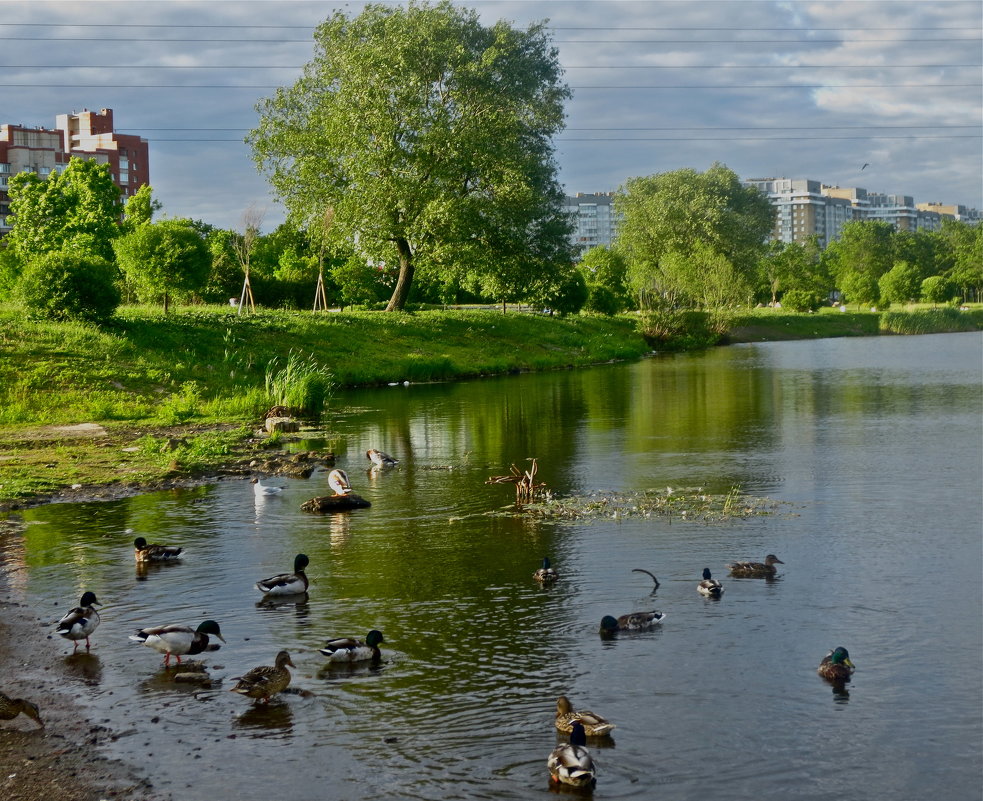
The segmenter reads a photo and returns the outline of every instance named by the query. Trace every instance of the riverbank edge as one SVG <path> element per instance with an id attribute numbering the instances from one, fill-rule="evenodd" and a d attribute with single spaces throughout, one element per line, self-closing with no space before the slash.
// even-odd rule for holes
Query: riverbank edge
<path id="1" fill-rule="evenodd" d="M 222 423 L 204 424 L 200 426 L 149 426 L 133 422 L 104 423 L 108 433 L 101 439 L 65 434 L 50 436 L 39 426 L 0 426 L 0 510 L 0 514 L 53 502 L 79 502 L 115 499 L 144 492 L 213 482 L 230 469 L 230 462 L 238 462 L 232 470 L 247 474 L 241 463 L 258 456 L 263 446 L 253 438 L 237 442 L 233 456 L 223 455 L 188 472 L 173 462 L 165 465 L 142 462 L 135 478 L 125 471 L 106 464 L 106 455 L 134 449 L 134 443 L 149 434 L 164 441 L 186 438 L 190 429 L 227 430 L 258 425 L 258 421 L 237 419 Z M 721 345 L 838 337 L 897 335 L 879 327 L 880 314 L 876 312 L 793 314 L 776 310 L 757 310 L 734 317 Z M 6 492 L 4 462 L 13 463 L 31 460 L 39 469 L 37 483 L 46 485 L 44 490 L 23 487 L 19 493 Z M 610 364 L 629 359 L 582 360 L 579 364 L 570 364 L 565 354 L 557 353 L 543 361 L 505 372 L 544 372 Z M 692 335 L 705 327 L 705 313 L 693 313 L 694 319 L 685 320 L 682 340 L 706 343 L 706 335 Z M 680 341 L 656 342 L 646 337 L 651 349 L 639 358 L 698 348 L 680 346 Z M 479 372 L 447 377 L 447 381 L 480 380 L 503 373 Z M 983 310 L 975 309 L 963 318 L 977 330 L 983 329 Z M 400 383 L 395 376 L 384 376 L 390 380 L 381 383 Z M 66 448 L 72 452 L 71 461 L 64 458 Z M 66 427 L 46 426 L 45 430 L 62 430 Z M 102 427 L 93 423 L 85 423 L 95 428 Z M 340 387 L 349 390 L 357 385 Z"/>
<path id="2" fill-rule="evenodd" d="M 0 690 L 13 697 L 22 697 L 39 704 L 44 729 L 22 715 L 11 721 L 0 721 L 0 797 L 9 801 L 173 801 L 171 796 L 154 791 L 150 775 L 142 775 L 137 767 L 104 755 L 105 748 L 119 734 L 95 720 L 78 700 L 73 688 L 84 681 L 76 663 L 87 654 L 72 655 L 59 640 L 52 639 L 50 621 L 40 620 L 26 600 L 23 581 L 18 577 L 27 567 L 10 556 L 16 552 L 22 531 L 19 523 L 0 520 L 0 624 Z"/>

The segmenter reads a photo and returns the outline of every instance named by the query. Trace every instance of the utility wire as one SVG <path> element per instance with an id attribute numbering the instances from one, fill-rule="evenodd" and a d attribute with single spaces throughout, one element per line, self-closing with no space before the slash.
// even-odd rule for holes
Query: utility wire
<path id="1" fill-rule="evenodd" d="M 894 39 L 694 39 L 582 39 L 554 40 L 554 44 L 768 44 L 790 44 L 801 45 L 824 44 L 884 43 L 888 44 L 982 42 L 980 37 L 936 38 L 907 38 L 901 41 Z M 177 38 L 97 37 L 26 37 L 0 36 L 0 41 L 15 41 L 109 42 L 212 43 L 285 44 L 313 44 L 313 38 L 297 39 L 263 39 L 247 38 L 243 39 Z"/>
<path id="2" fill-rule="evenodd" d="M 570 86 L 572 90 L 719 90 L 727 89 L 746 90 L 771 89 L 802 90 L 829 89 L 871 89 L 894 88 L 921 89 L 966 88 L 980 88 L 983 83 L 884 83 L 880 84 L 749 84 L 689 85 L 608 85 Z M 23 88 L 42 89 L 53 88 L 76 89 L 198 89 L 221 90 L 273 90 L 284 88 L 280 85 L 187 84 L 57 84 L 13 83 L 4 81 L 4 88 Z"/>
<path id="3" fill-rule="evenodd" d="M 765 69 L 783 70 L 800 69 L 864 69 L 869 70 L 892 69 L 925 69 L 980 68 L 982 63 L 965 64 L 849 65 L 840 64 L 818 65 L 786 65 L 782 64 L 760 65 L 561 65 L 565 69 L 592 70 L 674 69 L 679 70 L 742 70 Z M 74 64 L 48 65 L 14 64 L 10 65 L 0 65 L 7 69 L 84 69 L 169 70 L 295 70 L 302 69 L 305 65 L 141 65 L 126 65 L 116 64 L 96 65 Z"/>

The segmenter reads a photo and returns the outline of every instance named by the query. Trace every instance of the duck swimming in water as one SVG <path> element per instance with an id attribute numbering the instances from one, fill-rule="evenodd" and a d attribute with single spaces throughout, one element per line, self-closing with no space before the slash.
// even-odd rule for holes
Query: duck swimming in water
<path id="1" fill-rule="evenodd" d="M 255 586 L 261 591 L 269 595 L 299 595 L 307 592 L 309 581 L 304 570 L 309 564 L 309 559 L 306 554 L 296 554 L 294 562 L 294 572 L 289 574 L 280 574 L 258 581 Z"/>
<path id="2" fill-rule="evenodd" d="M 536 580 L 544 584 L 552 583 L 558 580 L 559 577 L 557 571 L 552 567 L 548 557 L 544 557 L 541 567 L 534 572 L 533 577 Z"/>
<path id="3" fill-rule="evenodd" d="M 607 736 L 616 726 L 602 717 L 590 711 L 584 710 L 575 711 L 570 701 L 564 694 L 557 698 L 555 722 L 555 728 L 562 732 L 571 733 L 575 723 L 579 723 L 583 728 L 586 736 L 591 737 Z"/>
<path id="4" fill-rule="evenodd" d="M 650 628 L 662 622 L 666 615 L 658 611 L 632 613 L 615 618 L 611 616 L 604 616 L 601 621 L 600 628 L 600 634 L 612 634 L 627 631 L 642 631 Z"/>
<path id="5" fill-rule="evenodd" d="M 855 666 L 850 659 L 847 649 L 843 647 L 838 647 L 830 652 L 822 659 L 817 671 L 820 676 L 830 681 L 837 682 L 848 682 L 855 670 Z"/>
<path id="6" fill-rule="evenodd" d="M 774 564 L 785 564 L 773 554 L 768 554 L 765 558 L 764 562 L 741 561 L 728 564 L 727 567 L 733 577 L 765 577 L 774 576 L 777 571 Z"/>
<path id="7" fill-rule="evenodd" d="M 578 722 L 573 722 L 569 744 L 558 745 L 550 754 L 547 761 L 551 782 L 561 783 L 580 788 L 592 787 L 596 780 L 596 769 L 590 753 L 586 746 L 586 737 L 583 725 Z"/>
<path id="8" fill-rule="evenodd" d="M 698 583 L 697 588 L 699 593 L 705 596 L 719 598 L 723 592 L 723 585 L 717 580 L 712 578 L 709 568 L 704 568 L 702 576 L 702 580 Z"/>
<path id="9" fill-rule="evenodd" d="M 384 641 L 382 633 L 377 630 L 371 630 L 366 636 L 364 641 L 349 637 L 329 640 L 323 648 L 319 649 L 320 653 L 327 657 L 330 662 L 351 663 L 371 660 L 375 662 L 381 661 L 381 653 L 378 645 Z"/>
<path id="10" fill-rule="evenodd" d="M 183 548 L 181 547 L 156 544 L 148 544 L 146 539 L 141 536 L 134 539 L 134 555 L 135 559 L 138 563 L 145 562 L 165 562 L 177 560 L 183 552 Z"/>

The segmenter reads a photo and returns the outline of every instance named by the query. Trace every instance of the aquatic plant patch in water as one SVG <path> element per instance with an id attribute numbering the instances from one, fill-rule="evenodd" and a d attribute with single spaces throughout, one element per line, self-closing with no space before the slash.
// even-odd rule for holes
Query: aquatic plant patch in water
<path id="1" fill-rule="evenodd" d="M 543 501 L 524 505 L 517 509 L 517 513 L 529 514 L 541 519 L 557 521 L 568 520 L 581 521 L 655 517 L 713 523 L 733 519 L 776 514 L 780 512 L 791 513 L 789 503 L 746 495 L 736 488 L 725 494 L 713 494 L 705 492 L 704 488 L 680 489 L 667 487 L 628 493 L 593 493 L 589 495 L 562 497 L 548 495 Z"/>

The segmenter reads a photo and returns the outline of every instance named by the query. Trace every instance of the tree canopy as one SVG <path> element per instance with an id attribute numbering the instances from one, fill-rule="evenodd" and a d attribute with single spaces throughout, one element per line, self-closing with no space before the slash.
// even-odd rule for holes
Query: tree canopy
<path id="1" fill-rule="evenodd" d="M 485 276 L 495 274 L 503 262 L 523 261 L 531 244 L 536 245 L 529 270 L 567 261 L 569 225 L 564 215 L 551 138 L 564 124 L 563 102 L 570 94 L 544 22 L 520 31 L 502 20 L 488 28 L 480 23 L 477 12 L 445 1 L 435 4 L 411 2 L 406 7 L 369 4 L 355 17 L 336 11 L 314 33 L 315 54 L 298 81 L 258 104 L 260 123 L 248 136 L 257 163 L 294 217 L 314 227 L 333 209 L 330 235 L 374 261 L 400 265 L 388 310 L 404 308 L 417 264 L 453 274 L 466 270 Z"/>
<path id="2" fill-rule="evenodd" d="M 119 223 L 123 209 L 119 189 L 113 182 L 108 165 L 73 156 L 66 167 L 43 178 L 32 172 L 20 172 L 10 177 L 8 191 L 13 227 L 9 235 L 9 244 L 23 260 L 68 247 L 111 261 L 113 254 L 112 241 L 120 232 Z"/>
<path id="3" fill-rule="evenodd" d="M 162 300 L 166 314 L 170 298 L 175 294 L 201 290 L 206 283 L 211 266 L 211 254 L 204 238 L 188 220 L 165 220 L 157 223 L 144 223 L 114 242 L 117 264 L 127 278 L 136 288 L 138 297 L 144 302 Z"/>
<path id="4" fill-rule="evenodd" d="M 615 198 L 615 208 L 622 216 L 617 245 L 629 262 L 630 278 L 642 299 L 666 298 L 675 303 L 683 300 L 694 303 L 747 300 L 756 285 L 755 272 L 767 235 L 772 228 L 774 212 L 766 196 L 756 189 L 744 186 L 737 174 L 718 162 L 701 174 L 694 169 L 682 169 L 650 176 L 629 179 Z"/>

